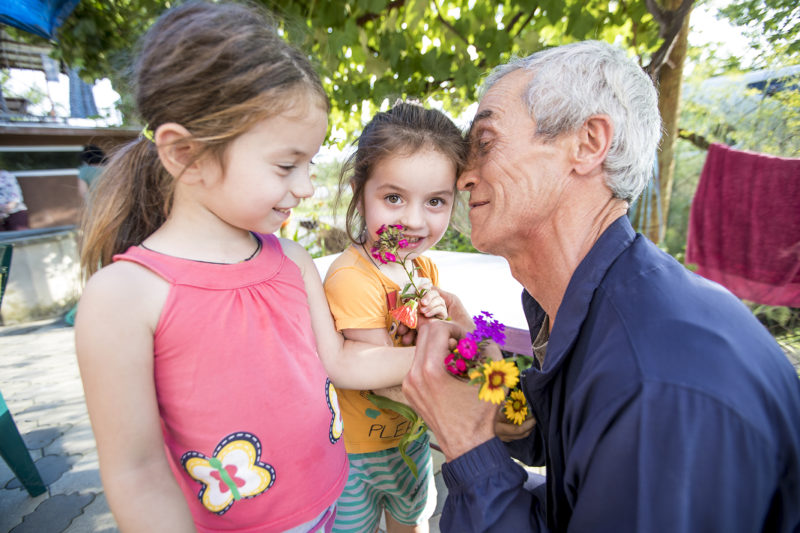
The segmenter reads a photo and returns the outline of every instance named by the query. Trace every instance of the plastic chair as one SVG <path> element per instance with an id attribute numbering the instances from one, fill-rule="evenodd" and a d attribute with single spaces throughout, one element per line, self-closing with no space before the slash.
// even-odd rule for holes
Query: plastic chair
<path id="1" fill-rule="evenodd" d="M 0 454 L 13 472 L 31 496 L 37 496 L 46 491 L 46 487 L 32 459 L 1 393 L 0 394 Z M 2 305 L 2 299 L 5 289 L 14 245 L 8 244 L 0 244 L 0 305 Z"/>
<path id="2" fill-rule="evenodd" d="M 0 454 L 27 491 L 31 497 L 35 497 L 46 491 L 46 487 L 33 461 L 2 396 L 0 392 Z"/>

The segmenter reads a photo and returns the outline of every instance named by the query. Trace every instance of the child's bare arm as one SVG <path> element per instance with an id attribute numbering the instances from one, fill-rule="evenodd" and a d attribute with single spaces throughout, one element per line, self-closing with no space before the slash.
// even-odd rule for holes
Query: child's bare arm
<path id="1" fill-rule="evenodd" d="M 346 339 L 378 346 L 392 347 L 393 345 L 391 338 L 385 328 L 375 328 L 373 329 L 346 329 L 341 332 Z M 376 394 L 381 395 L 402 403 L 406 403 L 406 399 L 402 392 L 401 381 L 397 384 L 389 387 L 370 389 Z"/>
<path id="2" fill-rule="evenodd" d="M 101 476 L 109 505 L 120 528 L 129 531 L 194 531 L 194 524 L 184 497 L 170 469 L 165 455 L 157 404 L 153 372 L 153 330 L 166 294 L 166 283 L 141 267 L 127 263 L 116 263 L 101 270 L 90 280 L 82 294 L 75 325 L 77 354 L 89 413 L 97 445 Z"/>
<path id="3" fill-rule="evenodd" d="M 303 275 L 318 352 L 326 371 L 336 387 L 357 390 L 367 390 L 397 385 L 401 382 L 411 366 L 414 354 L 414 347 L 396 348 L 388 345 L 380 345 L 345 339 L 335 328 L 319 274 L 309 254 L 298 243 L 284 239 L 280 239 L 285 254 L 297 264 Z"/>

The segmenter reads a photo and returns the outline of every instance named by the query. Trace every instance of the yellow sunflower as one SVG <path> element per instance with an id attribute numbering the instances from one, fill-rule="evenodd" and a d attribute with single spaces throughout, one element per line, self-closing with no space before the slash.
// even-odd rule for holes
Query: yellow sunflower
<path id="1" fill-rule="evenodd" d="M 518 390 L 513 390 L 510 394 L 505 403 L 504 411 L 507 419 L 515 424 L 520 425 L 523 423 L 527 416 L 528 411 L 525 397 L 522 391 Z"/>
<path id="2" fill-rule="evenodd" d="M 512 362 L 505 360 L 493 360 L 483 364 L 483 373 L 486 379 L 479 392 L 479 399 L 496 404 L 499 404 L 506 398 L 505 387 L 512 388 L 517 385 L 519 378 L 519 371 L 516 365 Z"/>

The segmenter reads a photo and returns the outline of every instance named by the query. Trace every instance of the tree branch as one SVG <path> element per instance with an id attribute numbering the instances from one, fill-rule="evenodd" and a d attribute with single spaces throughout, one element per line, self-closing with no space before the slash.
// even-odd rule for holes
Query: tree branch
<path id="1" fill-rule="evenodd" d="M 678 128 L 678 137 L 688 141 L 696 147 L 703 150 L 708 150 L 710 143 L 706 138 L 696 133 L 687 131 L 687 130 Z"/>
<path id="2" fill-rule="evenodd" d="M 683 0 L 677 10 L 671 11 L 662 10 L 655 2 L 655 0 L 646 0 L 646 4 L 649 11 L 660 25 L 660 30 L 659 35 L 663 37 L 664 41 L 657 51 L 653 54 L 650 63 L 645 69 L 652 79 L 656 81 L 660 70 L 664 65 L 668 59 L 684 21 L 690 10 L 694 0 Z"/>
<path id="3" fill-rule="evenodd" d="M 513 36 L 514 39 L 520 35 L 520 34 L 529 23 L 534 15 L 534 11 L 531 11 L 528 16 Z M 523 13 L 519 12 L 511 22 L 516 22 L 517 18 Z M 509 33 L 511 29 L 511 24 L 508 29 Z"/>
<path id="4" fill-rule="evenodd" d="M 359 27 L 363 27 L 367 22 L 380 18 L 383 14 L 383 13 L 366 13 L 360 16 L 356 19 L 356 23 Z M 394 9 L 398 9 L 404 6 L 406 0 L 391 0 L 387 5 L 384 11 L 388 12 Z"/>

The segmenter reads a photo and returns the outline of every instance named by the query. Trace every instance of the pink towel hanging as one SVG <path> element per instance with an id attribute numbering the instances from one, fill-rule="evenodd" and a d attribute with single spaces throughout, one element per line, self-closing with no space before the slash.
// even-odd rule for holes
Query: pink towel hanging
<path id="1" fill-rule="evenodd" d="M 691 208 L 687 238 L 686 263 L 696 263 L 698 274 L 721 284 L 741 298 L 761 304 L 800 307 L 800 159 L 784 158 L 737 150 L 718 144 L 711 144 Z"/>

